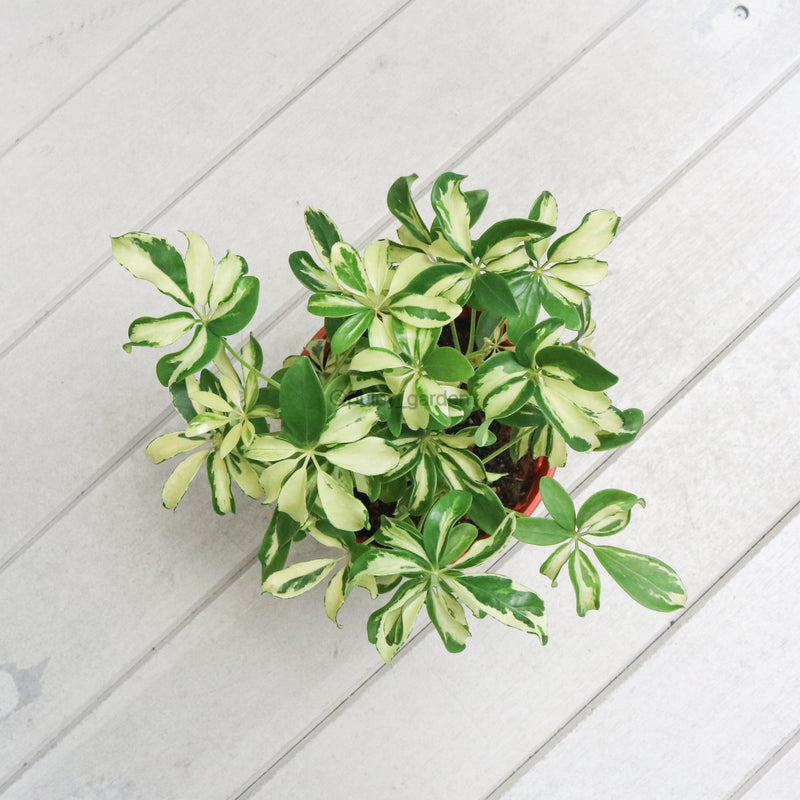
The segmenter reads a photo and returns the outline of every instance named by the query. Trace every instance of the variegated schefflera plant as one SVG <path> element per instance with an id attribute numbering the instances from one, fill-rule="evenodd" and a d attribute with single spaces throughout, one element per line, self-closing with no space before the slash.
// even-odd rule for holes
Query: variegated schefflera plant
<path id="1" fill-rule="evenodd" d="M 505 219 L 473 233 L 489 198 L 486 191 L 462 189 L 463 176 L 447 172 L 434 181 L 431 194 L 433 221 L 425 223 L 411 194 L 415 175 L 398 179 L 388 191 L 388 208 L 400 223 L 397 240 L 380 239 L 358 253 L 324 212 L 307 208 L 305 219 L 315 254 L 298 250 L 288 260 L 295 277 L 310 291 L 308 310 L 324 319 L 324 333 L 268 375 L 261 346 L 252 333 L 235 347 L 228 338 L 241 335 L 255 314 L 260 286 L 242 257 L 228 253 L 216 264 L 203 237 L 188 231 L 185 255 L 162 238 L 136 231 L 111 240 L 118 263 L 176 301 L 182 309 L 163 317 L 141 317 L 131 324 L 125 346 L 167 347 L 190 335 L 183 347 L 159 359 L 156 370 L 186 425 L 151 442 L 146 451 L 155 462 L 182 456 L 163 488 L 163 505 L 173 510 L 204 465 L 216 513 L 235 512 L 235 485 L 247 496 L 274 507 L 259 554 L 264 591 L 287 599 L 325 582 L 324 607 L 334 623 L 345 600 L 356 586 L 390 598 L 368 618 L 367 635 L 388 664 L 407 640 L 423 606 L 449 652 L 462 651 L 469 633 L 466 611 L 548 639 L 544 603 L 534 591 L 505 576 L 484 571 L 487 564 L 514 543 L 556 547 L 539 570 L 553 582 L 566 565 L 580 616 L 599 607 L 600 579 L 592 558 L 635 600 L 653 610 L 671 611 L 685 604 L 685 590 L 675 571 L 658 559 L 593 540 L 622 532 L 641 497 L 614 488 L 596 493 L 576 512 L 568 493 L 551 477 L 542 478 L 539 489 L 550 518 L 531 518 L 503 504 L 491 485 L 503 477 L 486 469 L 493 458 L 507 451 L 514 463 L 529 455 L 563 467 L 569 451 L 602 451 L 631 442 L 643 424 L 640 410 L 615 408 L 606 392 L 618 379 L 595 359 L 590 338 L 594 329 L 588 289 L 606 276 L 607 264 L 596 256 L 613 241 L 619 220 L 611 210 L 590 211 L 576 229 L 556 238 L 557 204 L 551 193 L 542 192 L 526 217 Z M 290 564 L 291 545 L 308 536 L 331 550 L 330 556 Z M 392 512 L 371 521 L 368 506 Z M 510 434 L 498 443 L 496 422 Z"/>

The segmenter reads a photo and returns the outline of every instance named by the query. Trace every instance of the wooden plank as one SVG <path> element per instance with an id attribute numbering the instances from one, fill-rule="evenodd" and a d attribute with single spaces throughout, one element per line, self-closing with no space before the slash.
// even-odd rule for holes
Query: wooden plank
<path id="1" fill-rule="evenodd" d="M 412 6 L 266 128 L 222 168 L 167 213 L 154 228 L 173 240 L 179 229 L 192 228 L 206 233 L 218 258 L 231 246 L 248 259 L 254 272 L 264 279 L 261 321 L 269 317 L 299 287 L 285 264 L 290 251 L 308 246 L 300 199 L 331 210 L 348 236 L 355 237 L 373 224 L 391 180 L 417 167 L 432 173 L 441 160 L 479 134 L 489 117 L 502 115 L 525 88 L 545 80 L 571 52 L 579 52 L 589 37 L 623 6 L 622 0 L 601 6 L 584 0 L 569 12 L 537 28 L 536 36 L 516 38 L 508 58 L 488 63 L 485 79 L 477 84 L 461 80 L 473 66 L 475 48 L 504 49 L 507 33 L 519 16 L 520 2 L 509 3 L 487 15 L 486 6 L 477 2 L 458 7 L 442 4 L 431 18 L 430 8 Z M 87 384 L 60 397 L 60 415 L 69 425 L 54 419 L 24 436 L 17 430 L 6 444 L 8 458 L 19 465 L 18 479 L 0 489 L 0 496 L 16 502 L 0 502 L 0 528 L 7 532 L 1 547 L 6 558 L 27 537 L 39 530 L 105 471 L 106 463 L 127 446 L 154 417 L 152 409 L 164 407 L 163 391 L 151 377 L 155 353 L 124 357 L 120 350 L 130 320 L 143 313 L 160 314 L 171 306 L 148 285 L 135 281 L 116 265 L 99 273 L 81 292 L 57 310 L 2 362 L 7 376 L 27 375 L 32 363 L 38 364 L 50 387 L 74 386 L 76 374 L 102 376 L 103 392 Z M 45 447 L 53 458 L 70 457 L 74 468 L 51 474 L 46 504 L 42 506 L 37 484 L 39 465 L 25 454 Z M 448 105 L 460 111 L 428 130 L 425 125 L 431 105 L 441 96 L 442 86 L 448 86 Z M 405 127 L 397 125 L 395 117 L 374 114 L 392 97 L 403 107 Z M 41 391 L 29 413 L 46 420 L 51 408 L 50 391 Z M 525 71 L 528 84 L 521 86 L 507 80 L 509 65 Z M 119 218 L 109 230 L 116 233 L 136 227 L 135 220 Z M 459 18 L 464 34 L 454 38 L 448 16 Z M 74 332 L 90 330 L 94 336 L 91 348 Z M 141 402 L 119 413 L 134 394 Z M 326 135 L 321 137 L 318 120 L 325 120 Z M 234 202 L 237 213 L 221 212 Z M 95 434 L 88 440 L 84 432 L 91 427 Z"/>
<path id="2" fill-rule="evenodd" d="M 124 502 L 113 535 L 113 546 L 102 547 L 105 512 L 100 501 L 83 501 L 7 570 L 0 587 L 15 628 L 0 658 L 23 661 L 16 639 L 25 637 L 33 619 L 46 621 L 24 647 L 25 664 L 50 658 L 45 694 L 8 724 L 16 733 L 7 743 L 6 764 L 21 763 L 26 752 L 54 735 L 65 718 L 73 720 L 136 661 L 138 653 L 146 653 L 162 632 L 181 621 L 204 594 L 197 586 L 204 582 L 207 592 L 242 559 L 236 543 L 219 542 L 208 558 L 218 571 L 215 577 L 189 563 L 180 568 L 198 572 L 177 585 L 161 558 L 175 559 L 159 552 L 160 545 L 152 541 L 153 550 L 142 552 L 142 524 L 135 511 L 141 495 L 133 503 Z M 72 419 L 69 427 L 53 420 L 45 431 L 33 432 L 19 452 L 20 471 L 30 470 L 28 480 L 35 480 L 37 468 L 29 454 L 40 449 L 65 453 L 74 469 L 54 471 L 48 491 L 58 492 L 81 472 L 85 475 L 149 421 L 163 394 L 148 374 L 141 404 L 126 410 L 125 420 L 119 412 L 125 392 L 117 381 L 133 364 L 150 374 L 153 360 L 145 357 L 126 361 L 119 349 L 119 310 L 136 298 L 153 297 L 153 291 L 118 269 L 103 271 L 77 302 L 65 305 L 31 339 L 40 343 L 38 352 L 66 372 L 48 378 L 57 387 L 62 376 L 75 394 L 59 395 L 60 415 L 89 403 L 98 412 L 94 422 Z M 295 105 L 288 129 L 306 130 L 322 102 L 340 104 L 349 84 L 358 88 L 369 115 L 391 85 L 396 92 L 415 92 L 419 86 L 421 73 L 411 69 L 437 69 L 442 80 L 462 74 L 471 62 L 471 50 L 464 48 L 483 13 L 476 3 L 462 19 L 466 37 L 454 37 L 452 27 L 429 25 L 429 11 L 408 19 L 401 15 L 369 44 L 344 76 L 340 67 Z M 18 593 L 33 589 L 33 573 L 58 584 L 53 590 L 60 598 L 80 587 L 61 580 L 61 574 L 80 574 L 91 552 L 91 577 L 98 582 L 96 595 L 75 599 L 76 617 L 69 622 L 43 613 L 41 605 L 26 603 Z M 529 61 L 533 78 L 544 78 L 564 56 L 563 43 L 573 41 L 579 47 L 592 30 L 586 26 L 599 17 L 587 14 L 574 18 L 564 16 L 547 33 L 554 43 L 536 49 L 536 65 Z M 370 73 L 368 66 L 414 35 L 419 39 L 419 58 L 408 52 L 392 74 Z M 273 369 L 279 365 L 279 355 L 297 348 L 302 340 L 291 324 L 271 335 L 268 349 Z M 100 483 L 100 474 L 91 482 L 109 502 L 118 492 L 131 493 L 128 463 L 109 481 Z M 159 473 L 143 468 L 138 479 L 147 482 L 148 525 L 158 506 L 159 484 L 171 468 L 167 464 Z M 104 592 L 118 592 L 130 580 L 132 564 L 151 573 L 136 579 L 135 600 L 121 602 L 111 614 Z M 7 495 L 16 501 L 7 530 L 10 535 L 27 521 L 30 512 L 22 500 L 36 488 L 21 481 L 18 492 Z M 105 325 L 95 349 L 88 350 L 68 332 L 86 329 L 86 309 L 92 309 L 92 325 Z M 310 157 L 308 147 L 318 139 L 316 131 L 309 131 L 306 138 L 289 135 L 295 162 Z M 499 111 L 508 97 L 496 96 L 490 83 L 469 102 Z M 378 162 L 387 144 L 366 137 L 359 142 L 363 156 Z M 485 41 L 500 40 L 511 17 L 494 16 L 493 26 L 481 29 Z M 460 121 L 448 130 L 455 140 L 475 134 L 484 120 L 476 113 L 471 127 Z M 289 222 L 301 226 L 302 215 L 291 201 L 270 224 Z M 227 524 L 240 526 L 255 547 L 266 523 L 251 525 L 239 520 Z M 207 525 L 207 507 L 184 510 L 198 530 Z M 281 284 L 267 279 L 264 293 L 268 302 L 281 302 Z M 430 141 L 429 162 L 443 149 L 442 133 Z M 326 160 L 320 153 L 313 159 L 321 186 Z M 123 631 L 126 641 L 118 648 L 100 646 Z M 103 375 L 101 392 L 86 377 L 76 380 L 73 376 Z M 20 352 L 31 352 L 22 347 L 7 359 L 5 367 L 13 369 Z M 455 102 L 472 94 L 468 86 L 451 94 Z M 219 207 L 216 186 L 204 196 Z M 292 248 L 291 236 L 283 231 L 284 254 Z M 378 178 L 366 173 L 354 179 L 368 184 Z M 52 340 L 56 318 L 65 334 Z M 211 546 L 203 533 L 197 545 L 201 549 Z M 520 53 L 530 51 L 530 41 L 518 43 Z M 263 219 L 253 220 L 253 231 L 262 228 Z M 92 638 L 85 650 L 79 646 L 85 636 Z M 260 153 L 254 154 L 252 165 L 263 163 Z M 42 597 L 49 596 L 42 584 L 36 592 Z M 61 656 L 57 639 L 66 639 Z M 433 85 L 428 90 L 434 98 L 439 88 Z M 507 64 L 498 64 L 497 80 Z M 371 220 L 367 212 L 361 213 L 365 225 Z M 162 528 L 171 528 L 162 513 Z M 423 150 L 422 136 L 414 146 Z M 294 167 L 287 164 L 286 180 Z M 138 583 L 147 588 L 140 596 Z M 82 660 L 91 651 L 92 660 Z M 57 446 L 53 440 L 65 437 Z"/>
<path id="3" fill-rule="evenodd" d="M 345 632 L 337 632 L 321 615 L 318 596 L 287 604 L 252 597 L 258 574 L 255 567 L 186 628 L 128 683 L 55 748 L 17 785 L 25 797 L 46 796 L 49 786 L 77 787 L 113 774 L 138 786 L 144 794 L 175 791 L 218 797 L 231 790 L 233 776 L 256 776 L 353 690 L 374 667 L 377 659 L 363 640 L 364 598 L 345 613 Z M 621 303 L 617 297 L 602 292 L 597 308 L 624 307 L 626 324 L 639 345 L 635 351 L 626 340 L 601 350 L 623 375 L 645 353 L 657 354 L 637 383 L 637 396 L 646 410 L 662 401 L 664 382 L 674 388 L 794 272 L 793 243 L 763 236 L 778 208 L 790 218 L 800 210 L 791 189 L 798 168 L 795 142 L 784 122 L 784 109 L 797 100 L 800 81 L 792 82 L 631 227 L 616 248 L 617 262 L 634 264 L 647 244 L 648 269 L 628 270 L 624 289 L 641 298 L 651 296 L 653 275 L 670 275 L 658 288 L 661 304 Z M 451 693 L 450 686 L 464 687 L 465 704 L 498 691 L 477 681 L 475 663 L 485 679 L 494 673 L 485 665 L 501 651 L 509 674 L 545 675 L 566 675 L 555 701 L 544 698 L 548 718 L 542 720 L 542 736 L 551 733 L 554 717 L 580 705 L 593 690 L 591 680 L 601 680 L 623 666 L 641 644 L 644 624 L 656 636 L 665 620 L 611 599 L 616 648 L 609 650 L 607 630 L 595 619 L 576 621 L 568 596 L 551 607 L 552 629 L 559 632 L 559 650 L 538 648 L 528 639 L 496 626 L 475 623 L 475 640 L 459 659 L 448 658 L 431 636 L 410 650 L 389 680 L 375 683 L 411 710 L 440 734 L 430 717 L 440 710 L 450 724 L 457 715 L 459 730 L 476 731 L 468 745 L 487 749 L 474 758 L 477 771 L 506 747 L 507 732 L 484 733 L 485 716 L 466 717 Z M 679 543 L 657 542 L 660 519 L 652 516 L 652 505 L 637 533 L 637 546 L 657 552 L 681 569 L 693 589 L 713 578 L 714 568 L 732 557 L 741 541 L 714 539 L 697 564 L 687 564 Z M 608 484 L 619 484 L 657 497 L 664 482 L 679 487 L 683 464 L 670 457 L 675 437 L 654 448 L 648 437 L 638 449 L 646 463 L 623 473 L 624 461 L 618 462 Z M 737 282 L 723 283 L 677 245 L 683 241 L 704 253 L 708 236 L 695 223 L 713 205 L 718 216 L 714 237 L 718 258 L 737 274 Z M 790 472 L 783 452 L 774 468 L 781 481 L 770 483 L 738 517 L 745 533 L 756 530 L 769 503 L 783 498 Z M 409 744 L 393 741 L 392 725 L 379 726 L 381 738 L 364 734 L 376 728 L 370 723 L 350 739 L 366 752 L 371 747 L 406 754 Z M 502 683 L 517 714 L 509 727 L 528 721 L 530 702 L 518 693 L 531 689 L 531 681 Z M 423 686 L 428 711 L 416 707 L 400 683 L 404 670 Z M 431 753 L 440 752 L 443 738 L 420 745 L 414 767 L 429 775 Z M 692 359 L 661 357 L 685 338 L 690 340 Z M 474 785 L 492 787 L 509 763 L 502 760 Z M 770 272 L 766 275 L 752 255 L 755 245 L 769 248 Z M 542 561 L 531 558 L 514 573 L 528 581 Z M 776 187 L 773 204 L 752 202 L 764 186 Z M 263 697 L 264 719 L 252 714 L 255 697 Z M 429 653 L 422 670 L 413 666 L 416 652 Z M 575 663 L 564 663 L 564 647 L 574 647 Z M 698 515 L 700 502 L 683 503 L 686 513 Z M 716 469 L 709 453 L 697 469 Z M 521 760 L 530 738 L 515 742 Z M 671 425 L 678 434 L 687 423 L 682 417 Z M 673 306 L 681 310 L 680 326 L 674 325 Z M 732 465 L 748 476 L 741 458 Z M 720 311 L 712 320 L 706 311 L 709 305 Z M 191 770 L 174 768 L 176 763 L 191 763 Z M 732 513 L 721 499 L 719 514 Z M 235 681 L 219 680 L 235 669 Z M 689 303 L 686 298 L 703 297 L 703 303 Z M 496 736 L 505 746 L 488 746 Z M 596 76 L 600 64 L 587 64 Z M 410 771 L 399 762 L 391 769 Z M 298 309 L 297 325 L 305 318 Z"/>
<path id="4" fill-rule="evenodd" d="M 0 122 L 0 157 L 94 77 L 179 4 L 179 0 L 145 0 L 110 3 L 99 0 L 26 0 L 26 2 L 7 2 L 0 5 L 0 107 L 4 108 Z"/>
<path id="5" fill-rule="evenodd" d="M 731 800 L 737 800 L 741 797 L 751 800 L 796 800 L 797 788 L 800 784 L 800 748 L 796 734 L 790 743 L 770 760 L 756 782 L 752 784 L 750 789 L 742 794 L 737 793 Z"/>
<path id="6" fill-rule="evenodd" d="M 242 0 L 227 3 L 224 14 L 213 0 L 194 0 L 180 8 L 106 69 L 0 162 L 0 204 L 11 211 L 2 221 L 3 239 L 8 242 L 5 263 L 15 265 L 15 276 L 0 300 L 1 336 L 6 339 L 43 315 L 83 279 L 108 260 L 108 233 L 140 228 L 154 212 L 179 195 L 238 142 L 333 65 L 394 8 L 401 5 L 400 0 L 345 0 L 334 5 L 316 0 L 301 5 L 285 0 L 256 4 Z"/>
<path id="7" fill-rule="evenodd" d="M 800 518 L 796 515 L 770 541 L 717 589 L 653 653 L 544 757 L 530 765 L 507 790 L 496 795 L 506 800 L 522 800 L 537 795 L 559 800 L 581 797 L 648 798 L 728 798 L 745 776 L 770 754 L 776 742 L 790 734 L 800 716 L 800 676 L 796 668 L 800 647 L 786 617 L 795 600 L 795 566 L 800 555 Z M 777 786 L 796 795 L 800 782 L 776 774 Z M 763 796 L 774 800 L 781 792 L 773 790 Z"/>

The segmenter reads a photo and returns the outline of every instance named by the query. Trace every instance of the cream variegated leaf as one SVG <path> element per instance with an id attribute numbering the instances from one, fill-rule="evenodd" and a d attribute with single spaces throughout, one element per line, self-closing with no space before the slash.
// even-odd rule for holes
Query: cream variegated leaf
<path id="1" fill-rule="evenodd" d="M 166 481 L 162 491 L 162 502 L 165 508 L 170 509 L 176 508 L 197 473 L 211 451 L 206 449 L 190 455 L 179 464 Z"/>
<path id="2" fill-rule="evenodd" d="M 547 270 L 547 274 L 573 285 L 585 287 L 595 285 L 605 278 L 608 272 L 608 263 L 592 258 L 582 258 L 575 261 L 555 264 Z"/>
<path id="3" fill-rule="evenodd" d="M 426 605 L 430 619 L 440 636 L 448 652 L 459 652 L 464 651 L 466 640 L 470 635 L 463 606 L 439 584 L 431 587 L 427 594 Z"/>
<path id="4" fill-rule="evenodd" d="M 295 597 L 311 589 L 322 581 L 338 563 L 339 559 L 324 558 L 299 563 L 272 573 L 264 582 L 262 586 L 263 591 L 278 597 L 285 598 Z"/>
<path id="5" fill-rule="evenodd" d="M 614 212 L 609 210 L 597 210 L 591 212 L 584 217 L 580 225 L 573 231 L 559 238 L 550 248 L 548 254 L 549 261 L 562 262 L 585 257 L 593 257 L 608 246 L 612 242 L 620 220 Z"/>
<path id="6" fill-rule="evenodd" d="M 201 307 L 207 303 L 214 273 L 214 261 L 207 243 L 203 237 L 193 231 L 182 231 L 183 235 L 187 238 L 188 244 L 187 251 L 184 259 L 189 287 L 197 307 Z"/>
<path id="7" fill-rule="evenodd" d="M 271 503 L 278 499 L 281 490 L 286 480 L 293 471 L 299 468 L 304 469 L 300 466 L 301 458 L 288 459 L 272 464 L 263 471 L 259 477 L 259 482 L 266 492 L 265 503 Z"/>
<path id="8" fill-rule="evenodd" d="M 245 494 L 254 499 L 259 499 L 264 496 L 264 489 L 261 484 L 258 475 L 254 469 L 246 460 L 240 459 L 228 458 L 227 463 L 231 476 L 236 483 Z"/>
<path id="9" fill-rule="evenodd" d="M 129 328 L 129 342 L 123 345 L 126 352 L 131 352 L 133 346 L 163 347 L 172 344 L 193 328 L 197 321 L 193 315 L 187 312 L 177 312 L 160 318 L 143 317 L 134 321 Z"/>
<path id="10" fill-rule="evenodd" d="M 151 441 L 148 445 L 145 451 L 147 456 L 155 463 L 160 463 L 177 455 L 194 449 L 208 442 L 204 439 L 191 439 L 186 437 L 184 433 L 180 432 L 175 432 L 162 435 Z"/>
<path id="11" fill-rule="evenodd" d="M 357 402 L 353 402 L 339 407 L 334 415 L 329 421 L 319 440 L 319 444 L 325 446 L 353 442 L 364 438 L 378 421 L 378 413 L 375 407 Z"/>
<path id="12" fill-rule="evenodd" d="M 381 475 L 390 471 L 398 464 L 399 456 L 396 450 L 384 440 L 379 437 L 370 436 L 357 441 L 332 447 L 326 451 L 325 458 L 330 462 L 344 469 L 363 475 Z"/>
<path id="13" fill-rule="evenodd" d="M 466 176 L 459 175 L 452 173 L 444 173 L 435 182 L 432 191 L 431 198 L 432 206 L 441 225 L 442 231 L 450 245 L 460 254 L 468 259 L 472 259 L 472 249 L 470 233 L 471 218 L 468 204 L 460 185 Z"/>
<path id="14" fill-rule="evenodd" d="M 357 531 L 364 527 L 368 521 L 367 508 L 351 494 L 347 492 L 341 484 L 330 475 L 320 470 L 317 474 L 317 485 L 319 500 L 327 518 L 334 527 L 347 531 Z"/>
<path id="15" fill-rule="evenodd" d="M 282 460 L 293 456 L 299 453 L 298 449 L 289 442 L 279 438 L 274 434 L 265 434 L 256 436 L 252 444 L 247 449 L 246 453 L 247 457 L 253 460 L 268 463 Z"/>
<path id="16" fill-rule="evenodd" d="M 218 451 L 221 458 L 227 457 L 236 447 L 240 443 L 243 425 L 243 422 L 238 422 L 227 432 L 219 446 Z"/>
<path id="17" fill-rule="evenodd" d="M 295 470 L 284 482 L 278 497 L 278 509 L 286 513 L 296 521 L 303 524 L 308 517 L 306 497 L 307 479 L 306 465 L 298 464 Z"/>
<path id="18" fill-rule="evenodd" d="M 208 303 L 212 313 L 216 313 L 223 302 L 229 299 L 240 277 L 247 273 L 247 265 L 242 257 L 228 253 L 218 263 L 210 291 Z"/>
<path id="19" fill-rule="evenodd" d="M 112 252 L 115 259 L 136 278 L 146 280 L 152 284 L 160 291 L 176 300 L 179 304 L 190 307 L 192 303 L 187 280 L 185 266 L 182 258 L 175 248 L 163 239 L 144 232 L 132 232 L 119 237 L 112 237 Z"/>

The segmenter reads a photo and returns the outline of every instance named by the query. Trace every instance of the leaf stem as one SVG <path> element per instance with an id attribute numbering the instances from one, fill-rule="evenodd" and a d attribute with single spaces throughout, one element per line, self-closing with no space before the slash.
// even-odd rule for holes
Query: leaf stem
<path id="1" fill-rule="evenodd" d="M 486 464 L 492 459 L 506 451 L 523 438 L 527 434 L 523 433 L 517 436 L 498 449 L 482 460 L 482 464 Z"/>
<path id="2" fill-rule="evenodd" d="M 450 323 L 451 334 L 453 339 L 453 347 L 462 353 L 461 349 L 456 325 L 454 320 L 451 320 Z"/>
<path id="3" fill-rule="evenodd" d="M 242 365 L 272 386 L 277 389 L 280 389 L 280 383 L 276 381 L 272 378 L 266 375 L 257 369 L 251 364 L 244 360 L 228 342 L 226 339 L 222 338 L 222 342 L 224 346 Z"/>
<path id="4" fill-rule="evenodd" d="M 470 323 L 470 327 L 468 343 L 467 348 L 467 355 L 471 354 L 474 346 L 475 332 L 477 312 L 473 307 L 471 310 Z"/>

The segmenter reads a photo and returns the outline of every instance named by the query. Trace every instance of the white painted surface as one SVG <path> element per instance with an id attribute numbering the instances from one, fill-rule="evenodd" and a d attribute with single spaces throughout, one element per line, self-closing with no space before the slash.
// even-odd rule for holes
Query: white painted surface
<path id="1" fill-rule="evenodd" d="M 679 569 L 695 597 L 743 555 L 736 579 L 749 586 L 770 573 L 747 549 L 796 498 L 797 433 L 782 426 L 798 404 L 796 300 L 770 305 L 798 269 L 797 221 L 800 157 L 792 119 L 800 105 L 800 79 L 792 79 L 800 12 L 795 3 L 755 0 L 745 21 L 725 2 L 576 3 L 557 10 L 544 3 L 447 3 L 243 4 L 223 15 L 218 4 L 189 0 L 148 30 L 169 4 L 116 4 L 131 26 L 77 44 L 58 76 L 26 70 L 28 103 L 3 120 L 12 132 L 35 128 L 0 161 L 7 263 L 17 268 L 3 295 L 0 338 L 25 334 L 2 360 L 4 380 L 25 388 L 27 424 L 5 430 L 0 549 L 15 560 L 0 576 L 0 776 L 21 775 L 1 798 L 233 798 L 291 750 L 254 790 L 259 797 L 362 796 L 484 797 L 618 674 L 617 683 L 524 773 L 534 792 L 536 771 L 575 756 L 571 744 L 606 724 L 609 753 L 622 748 L 634 723 L 644 726 L 647 744 L 619 797 L 638 797 L 649 773 L 658 774 L 662 732 L 631 698 L 662 699 L 654 687 L 670 686 L 681 718 L 698 722 L 669 752 L 691 772 L 704 732 L 724 754 L 718 780 L 695 797 L 725 796 L 768 760 L 796 725 L 796 708 L 759 707 L 755 691 L 742 700 L 760 733 L 726 755 L 722 681 L 705 705 L 695 702 L 691 681 L 671 685 L 674 664 L 687 673 L 734 616 L 708 603 L 685 619 L 644 667 L 625 668 L 664 628 L 667 618 L 639 610 L 606 586 L 602 613 L 578 621 L 565 590 L 548 592 L 553 637 L 547 649 L 495 624 L 475 623 L 467 653 L 448 657 L 430 633 L 411 646 L 391 673 L 382 670 L 362 628 L 371 603 L 359 597 L 338 632 L 323 616 L 317 593 L 286 603 L 258 597 L 257 568 L 248 567 L 266 519 L 255 503 L 232 520 L 216 518 L 198 485 L 175 516 L 159 509 L 159 487 L 168 470 L 147 465 L 141 446 L 166 422 L 164 397 L 151 376 L 153 357 L 124 357 L 118 348 L 129 318 L 162 308 L 156 295 L 107 263 L 104 235 L 151 224 L 170 239 L 183 226 L 204 231 L 218 254 L 230 247 L 246 256 L 267 290 L 256 325 L 274 322 L 297 292 L 284 265 L 288 251 L 306 246 L 300 211 L 306 203 L 326 208 L 354 241 L 383 224 L 382 197 L 393 178 L 417 169 L 424 182 L 451 165 L 491 191 L 490 214 L 521 213 L 542 187 L 556 193 L 568 223 L 598 204 L 636 213 L 610 254 L 613 273 L 596 294 L 599 352 L 620 375 L 619 402 L 670 410 L 591 486 L 623 485 L 646 494 L 651 504 L 629 536 Z M 95 6 L 77 2 L 13 8 L 0 53 L 25 51 L 51 24 L 72 30 Z M 747 664 L 780 687 L 797 652 L 788 622 L 775 618 L 759 634 L 784 637 L 782 658 L 760 663 L 754 643 Z M 298 306 L 264 339 L 274 360 L 302 344 L 317 323 Z M 541 557 L 529 549 L 512 553 L 505 566 L 531 583 Z M 3 419 L 19 419 L 19 392 L 3 392 Z M 563 476 L 575 485 L 591 462 L 575 458 Z M 792 766 L 788 754 L 763 776 L 752 792 Z M 675 392 L 708 361 L 714 366 L 684 395 Z M 763 308 L 767 315 L 747 337 L 739 334 Z M 750 500 L 744 510 L 735 504 L 746 482 Z M 713 598 L 727 598 L 734 583 L 725 581 Z M 754 474 L 751 453 L 771 466 Z"/>

